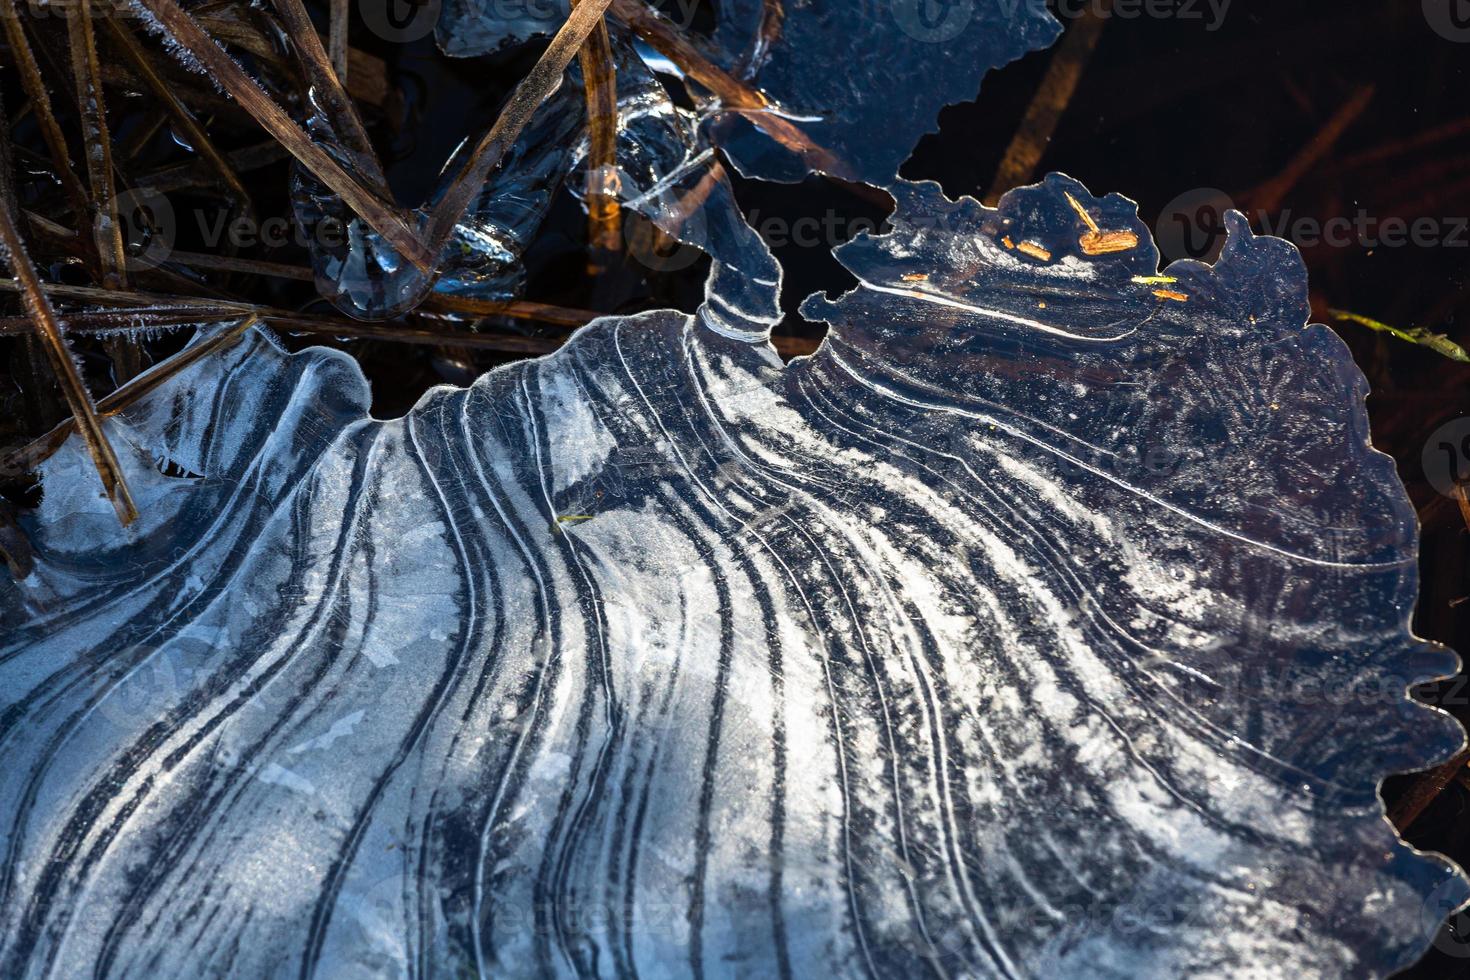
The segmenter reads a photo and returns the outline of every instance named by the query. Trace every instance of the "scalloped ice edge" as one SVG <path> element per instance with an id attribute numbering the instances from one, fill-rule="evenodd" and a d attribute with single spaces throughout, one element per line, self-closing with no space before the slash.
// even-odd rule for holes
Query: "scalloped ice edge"
<path id="1" fill-rule="evenodd" d="M 940 115 L 947 109 L 977 101 L 986 78 L 1032 54 L 1050 49 L 1064 33 L 1065 27 L 1042 0 L 1009 0 L 1013 17 L 1022 6 L 1039 7 L 1043 17 L 1036 21 L 1037 36 L 1034 41 L 1013 34 L 1007 35 L 1017 43 L 999 52 L 997 63 L 985 67 L 976 78 L 976 91 L 967 98 L 961 97 L 940 102 L 935 108 L 928 128 L 919 130 L 903 159 L 887 179 L 899 183 L 905 182 L 901 175 L 903 167 L 924 140 L 941 133 Z M 738 158 L 727 154 L 730 164 L 744 179 L 758 179 L 778 183 L 798 183 L 808 175 L 822 175 L 887 190 L 890 185 L 877 184 L 866 178 L 850 173 L 839 173 L 823 169 L 792 152 L 790 158 L 799 162 L 804 175 L 765 175 L 743 168 Z M 744 119 L 758 130 L 760 113 L 749 110 L 723 110 L 726 114 Z M 766 111 L 778 113 L 782 110 L 779 103 L 775 103 Z M 775 140 L 762 130 L 762 134 L 775 145 Z M 722 114 L 717 109 L 710 118 Z"/>
<path id="2" fill-rule="evenodd" d="M 1373 444 L 1367 402 L 1372 388 L 1342 337 L 1329 326 L 1312 320 L 1308 293 L 1308 270 L 1298 247 L 1289 240 L 1270 235 L 1259 235 L 1250 227 L 1248 215 L 1232 207 L 1224 215 L 1228 238 L 1215 264 L 1186 259 L 1170 263 L 1162 273 L 1201 265 L 1215 276 L 1220 266 L 1251 248 L 1270 248 L 1281 253 L 1301 268 L 1301 307 L 1303 328 L 1329 337 L 1342 353 L 1334 365 L 1353 396 L 1351 404 L 1356 423 L 1361 423 L 1361 448 L 1378 461 L 1399 488 L 1410 528 L 1412 562 L 1407 572 L 1412 588 L 1413 602 L 1403 610 L 1399 621 L 1404 634 L 1410 639 L 1434 648 L 1450 661 L 1444 673 L 1425 676 L 1404 686 L 1403 698 L 1434 715 L 1449 719 L 1460 729 L 1460 745 L 1440 758 L 1432 754 L 1422 768 L 1383 773 L 1376 790 L 1382 818 L 1401 847 L 1419 858 L 1444 864 L 1450 874 L 1433 895 L 1426 897 L 1425 909 L 1432 914 L 1435 896 L 1451 908 L 1442 908 L 1441 914 L 1454 914 L 1470 908 L 1470 872 L 1447 854 L 1414 846 L 1389 818 L 1383 794 L 1384 785 L 1389 777 L 1429 771 L 1442 765 L 1470 746 L 1470 733 L 1448 710 L 1420 702 L 1412 696 L 1413 687 L 1454 678 L 1465 666 L 1464 658 L 1450 646 L 1420 637 L 1413 631 L 1412 618 L 1420 600 L 1420 579 L 1419 566 L 1422 525 L 1399 476 L 1393 458 Z M 1432 932 L 1421 955 L 1426 955 L 1434 943 Z M 1460 892 L 1457 900 L 1450 896 L 1453 891 Z"/>
<path id="3" fill-rule="evenodd" d="M 1001 7 L 1008 7 L 1006 26 L 1012 27 L 1024 21 L 1028 26 L 1024 31 L 1011 30 L 1002 36 L 1014 43 L 998 50 L 995 63 L 981 66 L 975 78 L 975 91 L 965 98 L 962 93 L 952 100 L 946 99 L 934 106 L 928 127 L 917 131 L 902 160 L 883 180 L 898 181 L 903 165 L 922 141 L 941 132 L 940 115 L 948 108 L 975 101 L 988 76 L 1032 54 L 1050 49 L 1064 32 L 1064 25 L 1041 0 L 1003 0 Z M 495 47 L 483 49 L 472 46 L 451 48 L 441 27 L 445 14 L 442 9 L 432 32 L 436 50 L 448 58 L 466 59 L 501 53 L 511 48 L 555 33 L 555 29 L 542 26 L 523 35 L 512 29 L 501 35 Z M 789 158 L 797 163 L 789 174 L 759 173 L 757 168 L 746 169 L 737 157 L 726 153 L 728 162 L 742 178 L 766 180 L 777 183 L 796 183 L 810 175 L 821 174 L 882 188 L 869 179 L 851 172 L 828 171 L 795 153 L 789 153 Z M 716 105 L 699 115 L 704 122 L 724 114 L 746 120 L 776 147 L 778 143 L 759 126 L 761 115 L 781 116 L 784 112 L 778 100 L 763 110 L 732 110 Z M 640 56 L 651 52 L 664 60 L 681 79 L 685 72 L 639 38 Z M 765 62 L 753 66 L 737 64 L 726 69 L 737 74 L 759 73 Z M 488 21 L 504 28 L 520 23 L 515 18 L 504 17 Z M 474 0 L 459 0 L 470 4 Z"/>
<path id="4" fill-rule="evenodd" d="M 1214 280 L 1241 265 L 1246 254 L 1263 249 L 1299 271 L 1299 290 L 1277 295 L 1279 310 L 1301 320 L 1302 329 L 1325 338 L 1339 353 L 1331 365 L 1349 396 L 1354 429 L 1361 437 L 1360 446 L 1399 490 L 1396 510 L 1409 531 L 1412 560 L 1407 570 L 1414 600 L 1401 612 L 1400 627 L 1405 638 L 1447 659 L 1443 669 L 1425 665 L 1430 672 L 1416 678 L 1403 688 L 1403 698 L 1426 712 L 1451 720 L 1460 731 L 1460 742 L 1454 749 L 1432 754 L 1421 768 L 1386 772 L 1378 780 L 1377 795 L 1382 817 L 1401 847 L 1421 858 L 1444 865 L 1450 875 L 1437 891 L 1442 907 L 1460 911 L 1470 908 L 1470 873 L 1445 853 L 1414 847 L 1389 820 L 1382 793 L 1388 777 L 1433 770 L 1470 746 L 1470 732 L 1445 709 L 1417 701 L 1410 693 L 1414 687 L 1452 678 L 1462 670 L 1465 662 L 1458 652 L 1444 644 L 1424 639 L 1413 633 L 1412 619 L 1419 600 L 1420 524 L 1392 458 L 1373 445 L 1367 407 L 1371 387 L 1341 336 L 1327 325 L 1311 320 L 1307 267 L 1296 244 L 1276 236 L 1255 233 L 1246 214 L 1232 208 L 1224 215 L 1227 237 L 1218 259 L 1212 263 L 1191 259 L 1176 260 L 1163 267 L 1151 230 L 1138 216 L 1138 203 L 1115 191 L 1098 197 L 1081 181 L 1062 172 L 1051 172 L 1036 182 L 1008 190 L 992 209 L 968 194 L 950 198 L 937 181 L 900 181 L 884 189 L 896 203 L 888 222 L 892 230 L 880 233 L 866 230 L 832 249 L 833 256 L 858 280 L 858 285 L 830 300 L 823 292 L 812 293 L 799 304 L 802 315 L 828 324 L 829 329 L 820 342 L 818 353 L 828 346 L 835 325 L 823 315 L 866 289 L 882 289 L 867 281 L 842 257 L 870 242 L 903 234 L 905 203 L 931 193 L 943 204 L 956 208 L 978 208 L 982 214 L 1002 215 L 1019 204 L 1029 194 L 1043 193 L 1051 186 L 1084 193 L 1083 204 L 1129 209 L 1140 246 L 1153 253 L 1153 274 L 1177 278 L 1204 277 Z M 914 291 L 913 299 L 933 300 Z M 1425 943 L 1426 953 L 1432 941 L 1432 933 Z M 1457 900 L 1447 892 L 1459 891 Z"/>
<path id="5" fill-rule="evenodd" d="M 1003 60 L 987 69 L 982 75 L 980 80 L 982 85 L 985 77 L 1021 60 L 1031 54 L 1050 49 L 1062 35 L 1065 29 L 1063 24 L 1051 13 L 1050 9 L 1043 1 L 1040 5 L 1050 23 L 1041 25 L 1052 27 L 1052 34 L 1043 41 L 1039 39 L 1035 45 L 1030 47 L 1018 46 L 1002 56 Z M 933 118 L 932 127 L 922 131 L 918 139 L 910 150 L 909 159 L 924 139 L 940 134 L 942 128 L 939 117 L 946 110 L 953 106 L 964 105 L 977 100 L 980 93 L 978 89 L 972 98 L 943 103 Z M 900 175 L 903 168 L 901 164 L 893 176 L 897 180 L 902 180 Z M 1019 4 L 1026 0 L 1017 0 Z"/>

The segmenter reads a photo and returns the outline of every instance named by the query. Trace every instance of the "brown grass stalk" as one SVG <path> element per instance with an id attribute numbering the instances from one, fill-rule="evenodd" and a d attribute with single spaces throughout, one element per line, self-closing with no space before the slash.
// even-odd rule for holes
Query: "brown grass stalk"
<path id="1" fill-rule="evenodd" d="M 616 156 L 618 115 L 616 73 L 605 18 L 593 30 L 578 53 L 584 83 L 589 139 L 589 149 L 586 165 L 589 242 L 592 254 L 588 271 L 595 275 L 603 270 L 609 257 L 621 250 L 621 220 Z"/>
<path id="2" fill-rule="evenodd" d="M 1104 0 L 1103 4 L 1091 8 L 1070 25 L 1052 57 L 1046 73 L 1033 96 L 992 180 L 984 200 L 987 206 L 994 207 L 1005 192 L 1030 182 L 1066 110 L 1072 101 L 1109 18 L 1111 0 Z"/>
<path id="3" fill-rule="evenodd" d="M 433 275 L 435 271 L 435 251 L 427 248 L 399 211 L 389 206 L 361 185 L 303 132 L 283 109 L 173 0 L 137 0 L 151 13 L 168 37 L 186 52 L 305 167 L 333 191 L 369 225 L 380 234 L 406 259 L 426 274 Z"/>
<path id="4" fill-rule="evenodd" d="M 71 15 L 66 18 L 69 52 L 77 99 L 90 197 L 90 208 L 95 216 L 94 236 L 100 261 L 100 278 L 108 287 L 119 288 L 126 286 L 126 260 L 118 217 L 115 186 L 113 177 L 112 142 L 106 117 L 105 100 L 89 0 L 77 0 Z"/>
<path id="5" fill-rule="evenodd" d="M 0 15 L 9 48 L 21 81 L 22 89 L 28 98 L 64 193 L 76 216 L 78 227 L 85 228 L 90 221 L 86 192 L 71 163 L 65 138 L 56 119 L 48 92 L 23 27 L 15 0 L 0 0 Z"/>
<path id="6" fill-rule="evenodd" d="M 78 285 L 44 284 L 41 288 L 49 297 L 130 308 L 129 314 L 157 317 L 167 315 L 185 323 L 182 314 L 215 319 L 254 313 L 265 319 L 276 320 L 299 316 L 290 312 L 250 303 L 224 299 L 133 291 L 123 292 Z M 579 326 L 601 315 L 597 312 L 530 301 L 486 301 L 435 293 L 424 307 L 441 313 L 479 316 L 497 316 L 567 326 Z M 137 324 L 120 322 L 99 326 L 89 325 L 84 318 L 99 315 L 97 310 L 59 315 L 77 331 L 104 332 Z M 0 317 L 0 335 L 28 332 L 28 321 L 10 321 Z M 21 292 L 22 287 L 18 280 L 0 280 L 0 291 Z M 338 324 L 354 322 L 325 317 L 313 316 L 315 322 Z M 458 337 L 458 333 L 442 332 L 439 337 Z"/>
<path id="7" fill-rule="evenodd" d="M 0 245 L 18 283 L 26 309 L 43 340 L 47 353 L 99 475 L 104 492 L 112 503 L 122 524 L 127 525 L 137 518 L 138 514 L 117 458 L 110 444 L 56 319 L 50 303 L 32 266 L 9 208 L 0 203 Z"/>
<path id="8" fill-rule="evenodd" d="M 349 0 L 330 0 L 330 16 L 328 46 L 330 60 L 336 76 L 344 87 L 347 83 L 349 75 L 349 42 L 348 38 L 350 6 Z"/>
<path id="9" fill-rule="evenodd" d="M 154 69 L 145 51 L 131 32 L 116 19 L 107 19 L 105 23 L 113 40 L 151 91 L 160 99 L 168 115 L 180 126 L 190 143 L 222 180 L 232 196 L 244 207 L 250 208 L 250 196 L 234 169 L 190 111 L 176 95 L 174 90 Z"/>
<path id="10" fill-rule="evenodd" d="M 346 70 L 337 66 L 324 48 L 302 0 L 271 0 L 297 52 L 308 83 L 328 114 L 337 138 L 360 159 L 381 194 L 386 184 L 380 163 L 355 105 L 347 93 L 339 73 Z"/>
<path id="11" fill-rule="evenodd" d="M 258 317 L 250 314 L 234 326 L 178 353 L 136 377 L 99 401 L 96 407 L 99 414 L 105 417 L 115 416 L 161 385 L 193 364 L 237 342 L 248 328 L 258 322 Z M 0 463 L 0 472 L 30 471 L 56 452 L 77 429 L 77 419 L 72 417 L 64 420 L 26 446 L 7 455 Z"/>

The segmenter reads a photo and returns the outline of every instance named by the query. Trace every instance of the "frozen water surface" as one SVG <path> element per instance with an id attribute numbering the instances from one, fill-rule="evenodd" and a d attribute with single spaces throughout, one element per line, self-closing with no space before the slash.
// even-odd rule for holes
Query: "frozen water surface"
<path id="1" fill-rule="evenodd" d="M 939 111 L 945 105 L 975 99 L 984 73 L 1051 44 L 1061 31 L 1042 0 L 841 0 L 837 2 L 779 2 L 775 0 L 731 0 L 718 4 L 718 25 L 712 39 L 716 63 L 756 85 L 818 145 L 830 152 L 832 159 L 798 158 L 759 131 L 759 115 L 727 113 L 713 121 L 725 132 L 717 138 L 744 174 L 772 179 L 799 180 L 810 169 L 882 185 L 889 184 L 922 135 L 936 130 Z"/>
<path id="2" fill-rule="evenodd" d="M 1363 379 L 1330 331 L 1310 325 L 1300 257 L 1237 221 L 1218 265 L 1176 264 L 1164 275 L 1132 204 L 1055 175 L 988 210 L 925 185 L 898 185 L 894 230 L 839 250 L 862 285 L 841 299 L 806 303 L 833 331 L 818 353 L 783 367 L 761 332 L 760 304 L 722 292 L 692 317 L 668 311 L 594 321 L 556 354 L 499 368 L 466 389 L 434 389 L 402 420 L 370 420 L 367 383 L 348 356 L 319 348 L 288 356 L 257 330 L 108 423 L 144 515 L 124 533 L 105 502 L 65 488 L 93 479 L 75 439 L 45 465 L 46 500 L 28 521 L 38 557 L 30 579 L 0 586 L 0 974 L 7 977 L 392 976 L 1371 976 L 1410 962 L 1427 944 L 1439 909 L 1466 894 L 1445 863 L 1399 844 L 1374 793 L 1382 775 L 1446 756 L 1461 740 L 1455 724 L 1404 697 L 1405 684 L 1453 669 L 1453 658 L 1407 632 L 1416 585 L 1414 516 L 1388 459 L 1368 448 Z M 1086 219 L 1137 244 L 1098 255 Z"/>

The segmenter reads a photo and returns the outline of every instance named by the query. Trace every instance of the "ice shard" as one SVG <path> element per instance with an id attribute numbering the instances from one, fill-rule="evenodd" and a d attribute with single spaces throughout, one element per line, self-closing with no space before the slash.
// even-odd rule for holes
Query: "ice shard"
<path id="1" fill-rule="evenodd" d="M 985 73 L 1052 44 L 1062 29 L 1041 0 L 864 0 L 835 3 L 783 3 L 778 0 L 735 0 L 718 4 L 718 24 L 711 41 L 717 63 L 746 80 L 774 102 L 775 113 L 792 121 L 823 153 L 795 153 L 762 128 L 761 113 L 726 112 L 711 121 L 718 131 L 713 137 L 744 175 L 794 182 L 813 169 L 886 187 L 922 136 L 937 129 L 937 114 L 946 105 L 975 99 Z"/>
<path id="2" fill-rule="evenodd" d="M 72 440 L 45 464 L 45 501 L 26 520 L 35 570 L 0 592 L 0 976 L 257 976 L 1374 976 L 1411 962 L 1432 935 L 1424 903 L 1463 900 L 1461 878 L 1395 839 L 1374 791 L 1382 775 L 1444 757 L 1462 741 L 1452 721 L 1407 699 L 1406 684 L 1453 670 L 1455 659 L 1407 630 L 1416 590 L 1414 513 L 1388 459 L 1369 448 L 1362 378 L 1335 335 L 1308 322 L 1305 271 L 1294 249 L 1235 220 L 1218 264 L 1176 263 L 1164 271 L 1131 202 L 1056 176 L 1005 196 L 998 210 L 901 183 L 891 233 L 861 237 L 839 251 L 859 287 L 805 307 L 832 327 L 817 354 L 783 365 L 758 329 L 722 330 L 719 309 L 597 319 L 554 355 L 497 368 L 467 389 L 435 388 L 403 419 L 370 419 L 366 381 L 348 356 L 319 348 L 288 355 L 259 330 L 108 422 L 144 516 L 130 531 L 85 492 L 85 451 Z"/>

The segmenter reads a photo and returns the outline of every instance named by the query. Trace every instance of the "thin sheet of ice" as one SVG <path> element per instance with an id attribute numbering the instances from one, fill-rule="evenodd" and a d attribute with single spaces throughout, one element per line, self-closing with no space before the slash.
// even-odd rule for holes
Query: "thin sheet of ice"
<path id="1" fill-rule="evenodd" d="M 47 465 L 33 577 L 0 588 L 0 976 L 255 976 L 1373 976 L 1409 963 L 1430 941 L 1426 910 L 1467 894 L 1448 866 L 1397 841 L 1374 793 L 1381 776 L 1447 755 L 1462 739 L 1455 724 L 1405 697 L 1406 684 L 1453 669 L 1453 656 L 1411 637 L 1405 624 L 1416 593 L 1414 516 L 1389 460 L 1368 447 L 1363 380 L 1334 334 L 1309 325 L 1304 266 L 1290 244 L 1253 235 L 1237 215 L 1218 265 L 1174 264 L 1167 287 L 1137 281 L 1158 259 L 1131 204 L 1057 176 L 1006 196 L 999 211 L 902 184 L 892 234 L 860 237 L 839 252 L 862 286 L 805 307 L 833 328 L 819 352 L 784 367 L 764 339 L 717 332 L 718 317 L 663 312 L 594 321 L 554 355 L 497 369 L 466 389 L 434 389 L 402 420 L 371 421 L 365 379 L 345 354 L 316 348 L 290 356 L 258 330 L 126 410 L 109 431 L 147 509 L 129 533 L 77 505 L 83 450 L 73 439 Z M 1141 236 L 1131 252 L 1089 257 L 1069 194 L 1103 227 Z M 1037 269 L 983 263 L 1006 240 L 1035 242 Z M 190 460 L 201 478 L 177 482 L 152 466 L 155 457 Z"/>

